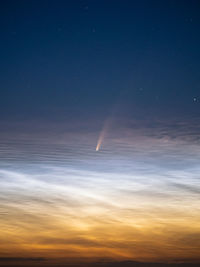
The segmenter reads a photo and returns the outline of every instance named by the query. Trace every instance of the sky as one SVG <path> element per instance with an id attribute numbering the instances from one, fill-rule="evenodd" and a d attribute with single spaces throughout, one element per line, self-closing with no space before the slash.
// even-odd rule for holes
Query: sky
<path id="1" fill-rule="evenodd" d="M 185 1 L 170 0 L 156 1 L 101 0 L 89 1 L 44 1 L 9 1 L 0 2 L 0 187 L 0 261 L 8 265 L 21 261 L 26 262 L 46 261 L 50 264 L 78 262 L 82 264 L 90 262 L 109 261 L 166 262 L 199 262 L 200 232 L 200 183 L 199 179 L 200 167 L 200 80 L 199 76 L 200 62 L 200 1 L 189 0 Z"/>

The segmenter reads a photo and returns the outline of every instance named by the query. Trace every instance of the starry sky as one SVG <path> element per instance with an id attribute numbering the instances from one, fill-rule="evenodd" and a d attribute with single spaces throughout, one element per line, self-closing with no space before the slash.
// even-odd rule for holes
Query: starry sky
<path id="1" fill-rule="evenodd" d="M 199 262 L 200 232 L 200 164 L 200 30 L 200 2 L 194 0 L 132 1 L 124 0 L 66 1 L 42 0 L 18 1 L 2 0 L 0 4 L 0 181 L 0 261 L 7 264 L 20 261 L 27 262 L 44 260 L 51 264 L 62 263 L 111 261 L 166 262 Z"/>

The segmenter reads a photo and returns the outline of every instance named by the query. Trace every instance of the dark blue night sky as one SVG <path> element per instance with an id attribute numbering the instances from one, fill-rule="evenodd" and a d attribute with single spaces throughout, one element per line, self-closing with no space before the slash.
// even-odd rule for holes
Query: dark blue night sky
<path id="1" fill-rule="evenodd" d="M 137 109 L 137 115 L 140 111 L 146 117 L 149 113 L 165 115 L 172 111 L 173 116 L 185 115 L 190 116 L 199 115 L 200 99 L 199 61 L 200 55 L 200 34 L 199 1 L 1 1 L 1 39 L 0 46 L 1 56 L 0 67 L 1 101 L 0 106 L 1 118 L 5 120 L 15 118 L 21 120 L 33 118 L 53 118 L 69 116 L 90 116 L 105 116 L 116 99 L 120 98 L 128 109 L 129 115 Z M 147 115 L 143 113 L 144 109 L 148 110 Z"/>

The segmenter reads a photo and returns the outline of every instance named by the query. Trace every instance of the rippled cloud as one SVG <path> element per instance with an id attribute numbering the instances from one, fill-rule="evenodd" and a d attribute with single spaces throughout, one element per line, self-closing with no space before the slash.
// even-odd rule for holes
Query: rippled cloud
<path id="1" fill-rule="evenodd" d="M 23 257 L 88 257 L 92 258 L 105 257 L 116 259 L 122 259 L 151 260 L 155 261 L 178 258 L 193 259 L 198 255 L 198 242 L 196 238 L 200 232 L 199 170 L 200 148 L 197 142 L 197 138 L 172 138 L 169 133 L 165 138 L 158 126 L 155 134 L 148 135 L 149 128 L 145 129 L 123 126 L 119 133 L 111 131 L 100 152 L 95 151 L 97 132 L 74 133 L 69 131 L 61 139 L 58 135 L 48 136 L 48 140 L 29 134 L 20 141 L 20 136 L 8 136 L 1 142 L 0 195 L 0 210 L 1 214 L 0 225 L 0 247 L 2 255 L 10 254 Z"/>

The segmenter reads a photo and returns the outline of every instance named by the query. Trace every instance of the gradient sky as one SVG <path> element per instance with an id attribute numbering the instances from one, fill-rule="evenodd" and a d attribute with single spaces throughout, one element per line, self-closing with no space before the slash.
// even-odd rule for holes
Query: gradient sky
<path id="1" fill-rule="evenodd" d="M 117 260 L 129 260 L 159 262 L 191 262 L 199 260 L 200 234 L 200 78 L 200 1 L 125 1 L 23 1 L 1 1 L 0 6 L 0 187 L 0 259 L 22 258 L 27 259 L 40 258 L 72 262 L 78 259 L 82 261 Z M 98 140 L 100 150 L 96 151 Z"/>

